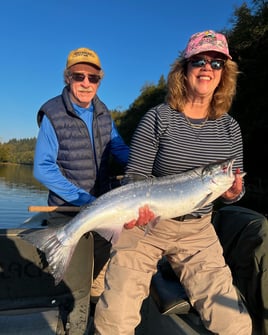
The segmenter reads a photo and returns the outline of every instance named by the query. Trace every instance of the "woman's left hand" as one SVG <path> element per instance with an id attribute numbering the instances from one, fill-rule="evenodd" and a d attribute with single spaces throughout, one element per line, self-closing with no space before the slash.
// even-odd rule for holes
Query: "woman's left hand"
<path id="1" fill-rule="evenodd" d="M 235 172 L 235 179 L 231 187 L 225 192 L 222 195 L 223 198 L 230 201 L 235 199 L 239 196 L 242 191 L 243 185 L 243 175 L 241 175 L 240 170 L 238 167 L 237 170 Z"/>
<path id="2" fill-rule="evenodd" d="M 152 220 L 156 217 L 155 216 L 153 212 L 150 209 L 148 205 L 144 205 L 144 206 L 139 208 L 139 215 L 138 219 L 134 219 L 129 222 L 124 224 L 124 228 L 129 229 L 133 228 L 135 226 L 143 226 L 147 224 Z"/>

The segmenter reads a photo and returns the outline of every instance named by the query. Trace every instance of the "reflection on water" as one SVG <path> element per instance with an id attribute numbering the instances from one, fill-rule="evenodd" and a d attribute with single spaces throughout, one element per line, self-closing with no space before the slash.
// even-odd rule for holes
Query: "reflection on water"
<path id="1" fill-rule="evenodd" d="M 36 213 L 29 213 L 27 208 L 31 205 L 47 205 L 47 190 L 39 183 L 35 180 L 32 174 L 32 166 L 18 165 L 10 165 L 0 164 L 0 208 L 1 212 L 0 219 L 0 227 L 16 227 L 23 223 L 26 219 L 35 214 Z"/>
<path id="2" fill-rule="evenodd" d="M 37 182 L 33 176 L 32 171 L 33 167 L 29 165 L 10 165 L 0 164 L 0 181 L 4 180 L 7 185 L 11 187 L 15 187 L 17 186 L 20 188 L 24 187 L 24 186 L 36 189 L 42 190 L 46 190 L 41 184 Z"/>

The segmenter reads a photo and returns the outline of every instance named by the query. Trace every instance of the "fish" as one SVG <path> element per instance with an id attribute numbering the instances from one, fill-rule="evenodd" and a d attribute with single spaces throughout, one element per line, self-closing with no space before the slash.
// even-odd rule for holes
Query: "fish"
<path id="1" fill-rule="evenodd" d="M 138 217 L 139 208 L 147 205 L 155 215 L 153 220 L 148 223 L 149 230 L 153 228 L 159 221 L 185 215 L 193 212 L 212 202 L 220 196 L 228 189 L 232 186 L 235 176 L 232 169 L 235 158 L 231 157 L 227 159 L 210 163 L 181 173 L 159 177 L 149 177 L 142 180 L 131 182 L 111 190 L 97 198 L 94 202 L 83 207 L 80 212 L 65 225 L 57 227 L 52 226 L 32 232 L 23 232 L 22 238 L 35 246 L 45 254 L 49 267 L 49 271 L 53 275 L 55 284 L 56 285 L 61 281 L 68 266 L 76 246 L 82 236 L 90 231 L 94 231 L 98 233 L 113 244 L 116 242 L 125 224 Z"/>

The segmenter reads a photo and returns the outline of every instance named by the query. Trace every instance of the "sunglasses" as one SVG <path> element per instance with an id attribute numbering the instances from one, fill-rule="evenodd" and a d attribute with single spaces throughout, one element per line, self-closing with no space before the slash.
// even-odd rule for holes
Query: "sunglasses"
<path id="1" fill-rule="evenodd" d="M 203 58 L 195 58 L 197 59 L 193 59 L 189 60 L 189 61 L 192 66 L 193 67 L 200 68 L 198 67 L 203 67 L 207 64 L 211 64 L 210 65 L 213 70 L 219 70 L 223 68 L 225 63 L 225 60 L 219 59 L 214 59 L 210 60 Z"/>
<path id="2" fill-rule="evenodd" d="M 86 77 L 87 77 L 89 82 L 92 83 L 97 84 L 100 80 L 102 78 L 98 75 L 90 74 L 86 75 L 82 73 L 78 73 L 74 72 L 75 73 L 70 74 L 70 76 L 74 81 L 79 82 L 83 82 Z"/>

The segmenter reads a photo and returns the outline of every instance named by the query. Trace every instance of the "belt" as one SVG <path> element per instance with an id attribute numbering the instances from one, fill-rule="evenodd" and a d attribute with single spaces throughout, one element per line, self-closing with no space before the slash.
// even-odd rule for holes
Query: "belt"
<path id="1" fill-rule="evenodd" d="M 202 217 L 200 216 L 201 215 L 197 216 L 190 214 L 185 214 L 187 215 L 179 216 L 171 219 L 178 221 L 183 221 L 188 220 L 199 219 Z"/>

